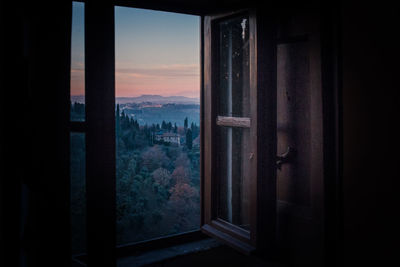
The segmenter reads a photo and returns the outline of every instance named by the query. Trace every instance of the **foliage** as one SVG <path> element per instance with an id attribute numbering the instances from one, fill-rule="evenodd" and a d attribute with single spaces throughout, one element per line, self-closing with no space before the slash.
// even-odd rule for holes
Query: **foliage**
<path id="1" fill-rule="evenodd" d="M 117 149 L 117 241 L 119 245 L 129 242 L 135 242 L 196 229 L 199 227 L 200 213 L 199 182 L 199 154 L 193 153 L 188 154 L 187 146 L 174 146 L 167 142 L 157 142 L 153 138 L 158 131 L 177 133 L 184 136 L 187 144 L 188 136 L 190 144 L 193 138 L 190 134 L 199 127 L 193 122 L 188 129 L 188 118 L 185 119 L 184 124 L 189 135 L 182 133 L 176 123 L 164 121 L 158 124 L 139 126 L 138 122 L 121 111 L 116 122 L 118 144 Z"/>
<path id="2" fill-rule="evenodd" d="M 84 121 L 85 119 L 85 105 L 81 103 L 75 102 L 76 103 L 71 103 L 70 108 L 70 115 L 71 121 Z"/>
<path id="3" fill-rule="evenodd" d="M 187 146 L 199 135 L 199 128 L 193 121 L 190 125 L 187 118 L 182 122 L 187 127 L 180 127 L 175 123 L 163 121 L 159 124 L 141 125 L 117 105 L 115 114 L 116 130 L 116 181 L 117 243 L 121 244 L 146 240 L 172 234 L 198 229 L 200 221 L 199 170 L 200 155 L 198 148 Z M 85 152 L 84 135 L 71 139 L 71 179 L 72 228 L 74 239 L 75 253 L 80 252 L 84 249 L 85 239 L 84 227 L 85 223 Z M 161 130 L 179 134 L 186 144 L 179 146 L 171 145 L 167 142 L 156 144 L 154 138 L 155 133 Z M 84 105 L 75 103 L 72 107 L 74 112 L 84 112 Z"/>

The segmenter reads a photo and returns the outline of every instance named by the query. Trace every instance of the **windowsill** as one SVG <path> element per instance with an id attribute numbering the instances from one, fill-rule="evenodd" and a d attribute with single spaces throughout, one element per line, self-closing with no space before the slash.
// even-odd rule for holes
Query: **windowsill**
<path id="1" fill-rule="evenodd" d="M 131 246 L 122 246 L 119 250 L 119 255 L 117 258 L 117 266 L 122 267 L 127 266 L 131 267 L 135 266 L 137 267 L 155 263 L 181 256 L 189 254 L 207 250 L 221 246 L 223 244 L 212 238 L 206 237 L 199 231 L 194 231 L 194 232 L 157 240 Z M 86 254 L 84 254 L 74 256 L 72 266 L 75 267 L 86 267 Z M 188 239 L 193 239 L 190 241 L 186 240 Z M 156 241 L 162 241 L 159 243 Z"/>
<path id="2" fill-rule="evenodd" d="M 203 267 L 208 265 L 213 266 L 217 265 L 222 266 L 230 266 L 234 267 L 238 266 L 271 267 L 288 267 L 284 264 L 266 260 L 253 255 L 245 255 L 235 250 L 212 238 L 198 240 L 152 250 L 146 250 L 131 256 L 118 257 L 117 262 L 117 267 L 157 267 L 161 266 L 166 267 L 189 266 L 194 267 Z M 87 266 L 83 263 L 79 264 L 75 261 L 72 267 L 82 267 Z"/>
<path id="3" fill-rule="evenodd" d="M 211 249 L 223 245 L 218 241 L 212 238 L 208 238 L 202 240 L 183 244 L 156 250 L 145 252 L 138 255 L 119 258 L 117 261 L 117 267 L 137 267 L 159 262 L 179 256 L 185 255 Z"/>

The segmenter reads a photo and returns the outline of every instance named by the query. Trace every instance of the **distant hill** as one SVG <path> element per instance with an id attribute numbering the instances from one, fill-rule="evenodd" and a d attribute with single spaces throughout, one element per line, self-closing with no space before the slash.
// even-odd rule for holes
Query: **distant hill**
<path id="1" fill-rule="evenodd" d="M 74 103 L 79 103 L 84 104 L 85 102 L 85 96 L 83 95 L 77 95 L 75 96 L 71 96 L 71 102 Z"/>
<path id="2" fill-rule="evenodd" d="M 166 104 L 170 103 L 183 104 L 198 104 L 200 99 L 196 98 L 192 98 L 181 96 L 170 96 L 166 97 L 159 95 L 142 95 L 138 97 L 118 97 L 116 98 L 116 102 L 120 104 L 132 103 L 136 103 L 149 102 L 156 104 Z"/>
<path id="3" fill-rule="evenodd" d="M 162 124 L 162 121 L 168 122 L 175 123 L 179 126 L 183 126 L 185 118 L 188 118 L 189 124 L 193 122 L 199 125 L 200 121 L 200 104 L 170 104 L 172 103 L 164 104 L 156 104 L 148 105 L 146 101 L 141 103 L 134 103 L 120 104 L 120 110 L 130 117 L 134 118 L 141 125 Z"/>
<path id="4" fill-rule="evenodd" d="M 198 98 L 192 98 L 181 96 L 170 96 L 166 97 L 159 95 L 142 95 L 138 97 L 117 97 L 116 99 L 116 103 L 122 104 L 131 103 L 135 103 L 150 102 L 156 104 L 166 104 L 170 103 L 183 104 L 199 104 L 199 101 L 200 102 Z M 85 103 L 84 102 L 85 98 L 82 94 L 78 96 L 71 96 L 71 102 Z"/>
<path id="5" fill-rule="evenodd" d="M 163 121 L 170 122 L 179 126 L 183 126 L 184 119 L 188 117 L 189 124 L 193 122 L 199 125 L 200 121 L 200 106 L 199 99 L 195 98 L 190 98 L 182 96 L 172 96 L 166 97 L 158 95 L 144 95 L 137 97 L 120 97 L 116 98 L 116 103 L 120 104 L 120 110 L 130 117 L 134 118 L 141 125 L 161 124 Z M 71 103 L 84 103 L 86 97 L 82 96 L 71 96 Z M 84 113 L 80 114 L 84 117 Z"/>

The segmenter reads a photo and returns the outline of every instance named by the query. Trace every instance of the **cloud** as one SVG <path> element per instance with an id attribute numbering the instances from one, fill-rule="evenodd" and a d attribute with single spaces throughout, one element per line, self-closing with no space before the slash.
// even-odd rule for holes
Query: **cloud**
<path id="1" fill-rule="evenodd" d="M 175 78 L 184 77 L 199 77 L 200 73 L 200 67 L 196 64 L 173 64 L 169 65 L 159 65 L 151 67 L 143 68 L 137 67 L 139 68 L 116 68 L 116 75 L 125 75 L 131 77 L 137 78 L 166 77 L 177 77 Z M 78 74 L 84 72 L 84 66 L 81 64 L 74 64 L 71 69 L 71 73 Z"/>
<path id="2" fill-rule="evenodd" d="M 139 78 L 146 77 L 198 77 L 200 74 L 200 70 L 198 64 L 173 64 L 169 65 L 159 65 L 151 67 L 143 68 L 116 68 L 116 75 L 126 75 Z"/>
<path id="3" fill-rule="evenodd" d="M 200 66 L 197 64 L 179 64 L 157 65 L 142 67 L 120 67 L 117 61 L 116 66 L 116 96 L 137 96 L 143 94 L 180 95 L 191 97 L 199 97 L 200 75 Z M 84 90 L 84 68 L 83 64 L 74 64 L 71 68 L 71 92 L 75 94 L 83 94 Z"/>
<path id="4" fill-rule="evenodd" d="M 82 69 L 76 69 L 72 68 L 71 71 L 72 74 L 80 74 L 84 72 L 84 70 Z"/>
<path id="5" fill-rule="evenodd" d="M 83 62 L 79 61 L 72 61 L 71 64 L 71 72 L 83 72 L 85 68 L 85 66 Z"/>

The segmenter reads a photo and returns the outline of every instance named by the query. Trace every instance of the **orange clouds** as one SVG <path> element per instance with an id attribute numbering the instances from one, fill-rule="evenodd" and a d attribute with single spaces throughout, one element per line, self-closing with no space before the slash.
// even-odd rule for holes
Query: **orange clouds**
<path id="1" fill-rule="evenodd" d="M 85 94 L 84 91 L 85 86 L 84 83 L 85 82 L 84 77 L 84 70 L 80 68 L 75 68 L 71 69 L 71 78 L 70 85 L 71 95 L 83 95 Z"/>
<path id="2" fill-rule="evenodd" d="M 129 96 L 138 96 L 144 94 L 157 94 L 166 96 L 175 95 L 182 95 L 190 97 L 198 97 L 200 86 L 200 73 L 199 66 L 195 64 L 173 64 L 169 65 L 159 65 L 143 68 L 117 68 L 116 73 L 116 97 Z"/>
<path id="3" fill-rule="evenodd" d="M 139 96 L 143 94 L 157 94 L 165 96 L 180 95 L 190 97 L 199 97 L 200 85 L 200 69 L 198 64 L 183 64 L 157 65 L 149 67 L 134 67 L 124 68 L 118 67 L 118 62 L 115 75 L 116 85 L 116 97 L 120 97 Z M 71 95 L 84 95 L 84 70 L 78 67 L 71 69 Z"/>

